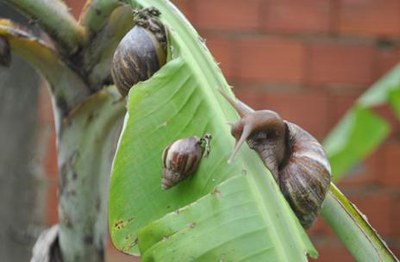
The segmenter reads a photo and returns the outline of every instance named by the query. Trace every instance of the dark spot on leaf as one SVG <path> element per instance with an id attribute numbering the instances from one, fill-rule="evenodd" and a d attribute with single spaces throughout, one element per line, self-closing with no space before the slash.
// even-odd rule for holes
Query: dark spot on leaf
<path id="1" fill-rule="evenodd" d="M 66 175 L 67 173 L 67 164 L 65 163 L 64 162 L 61 166 L 60 170 L 59 181 L 59 189 L 60 195 L 62 195 L 64 190 L 65 187 L 66 189 L 67 183 Z"/>
<path id="2" fill-rule="evenodd" d="M 128 251 L 130 249 L 137 245 L 138 241 L 137 237 L 134 241 L 130 242 L 126 248 L 127 248 Z"/>
<path id="3" fill-rule="evenodd" d="M 100 9 L 96 8 L 95 7 L 95 12 L 97 16 L 101 16 L 102 13 Z"/>
<path id="4" fill-rule="evenodd" d="M 68 113 L 68 105 L 66 100 L 64 96 L 60 95 L 59 94 L 56 98 L 56 102 L 57 106 L 60 110 L 63 116 L 66 116 Z"/>
<path id="5" fill-rule="evenodd" d="M 94 241 L 94 239 L 93 235 L 86 235 L 84 238 L 84 243 L 87 245 L 92 245 Z"/>
<path id="6" fill-rule="evenodd" d="M 88 125 L 93 121 L 94 117 L 94 112 L 91 112 L 90 115 L 89 113 L 86 121 L 86 125 Z"/>
<path id="7" fill-rule="evenodd" d="M 189 228 L 194 228 L 196 225 L 196 223 L 194 222 L 189 224 Z"/>
<path id="8" fill-rule="evenodd" d="M 101 200 L 99 196 L 96 198 L 96 202 L 95 207 L 97 212 L 101 211 L 100 210 L 101 204 Z"/>
<path id="9" fill-rule="evenodd" d="M 125 222 L 123 220 L 119 220 L 114 224 L 114 228 L 118 230 L 119 230 L 125 227 Z"/>
<path id="10" fill-rule="evenodd" d="M 132 238 L 132 236 L 133 235 L 129 234 L 125 236 L 125 240 L 128 240 Z"/>
<path id="11" fill-rule="evenodd" d="M 221 193 L 218 188 L 215 188 L 212 193 L 214 196 L 215 194 L 215 196 L 218 200 L 221 196 Z"/>
<path id="12" fill-rule="evenodd" d="M 61 216 L 61 220 L 60 218 L 61 223 L 65 225 L 67 228 L 72 229 L 73 227 L 72 222 L 68 214 L 63 213 Z"/>
<path id="13" fill-rule="evenodd" d="M 134 220 L 135 217 L 132 217 L 128 218 L 127 222 L 130 223 Z"/>

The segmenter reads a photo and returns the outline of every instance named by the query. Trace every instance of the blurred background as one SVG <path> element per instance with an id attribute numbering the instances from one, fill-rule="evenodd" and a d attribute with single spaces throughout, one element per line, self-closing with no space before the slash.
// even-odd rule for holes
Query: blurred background
<path id="1" fill-rule="evenodd" d="M 254 108 L 275 110 L 288 120 L 298 124 L 322 141 L 358 97 L 378 79 L 400 61 L 400 0 L 213 0 L 172 0 L 197 29 L 218 62 L 237 96 Z M 58 185 L 55 138 L 50 99 L 45 86 L 31 68 L 16 57 L 10 70 L 0 69 L 0 207 L 0 253 L 8 261 L 28 261 L 35 239 L 44 228 L 57 223 L 57 189 Z M 400 128 L 399 121 L 388 106 L 380 106 L 372 109 L 390 123 L 391 131 L 385 142 L 363 161 L 354 166 L 337 185 L 364 214 L 396 255 L 400 257 L 400 165 Z M 331 230 L 319 219 L 314 227 L 308 232 L 320 255 L 319 261 L 354 261 Z M 13 18 L 22 23 L 30 23 L 4 5 L 0 2 L 0 16 Z M 117 252 L 110 243 L 107 261 L 131 261 L 133 259 Z M 67 0 L 76 18 L 86 1 L 82 0 Z"/>

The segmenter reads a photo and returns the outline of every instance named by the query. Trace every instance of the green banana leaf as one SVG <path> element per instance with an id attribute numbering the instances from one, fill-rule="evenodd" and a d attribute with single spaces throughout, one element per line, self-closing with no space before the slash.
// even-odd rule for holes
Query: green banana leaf
<path id="1" fill-rule="evenodd" d="M 132 89 L 129 96 L 128 111 L 114 162 L 109 205 L 109 223 L 112 240 L 118 249 L 129 254 L 138 254 L 138 245 L 144 261 L 208 260 L 261 261 L 268 259 L 274 261 L 306 261 L 305 253 L 316 258 L 317 253 L 280 193 L 268 170 L 264 168 L 257 156 L 246 147 L 242 149 L 234 164 L 229 166 L 226 161 L 233 145 L 226 122 L 235 120 L 237 116 L 216 91 L 216 87 L 230 93 L 225 80 L 212 57 L 195 31 L 177 10 L 166 0 L 139 0 L 128 3 L 134 6 L 156 6 L 162 13 L 163 22 L 170 27 L 170 45 L 169 62 L 149 80 L 139 84 Z M 393 258 L 381 239 L 363 223 L 362 218 L 353 220 L 358 212 L 344 206 L 346 200 L 337 189 L 328 193 L 328 198 L 322 210 L 324 217 L 342 239 L 354 239 L 344 242 L 356 259 L 379 256 Z M 211 155 L 207 159 L 203 159 L 199 169 L 194 176 L 168 191 L 160 190 L 161 172 L 161 155 L 165 146 L 180 138 L 196 135 L 200 136 L 210 132 L 213 136 Z M 349 161 L 342 161 L 340 154 L 346 153 L 351 136 L 355 137 L 364 129 L 358 124 L 368 120 L 364 127 L 369 128 L 381 120 L 360 106 L 351 117 L 347 117 L 347 122 L 333 132 L 333 136 L 346 135 L 341 143 L 330 145 L 339 155 L 337 163 L 341 164 L 343 171 L 383 138 L 387 127 L 379 128 L 374 140 Z M 351 237 L 346 230 L 337 230 L 344 221 L 356 237 Z M 332 214 L 340 214 L 335 220 L 329 219 Z M 365 245 L 362 251 L 359 246 Z"/>
<path id="2" fill-rule="evenodd" d="M 351 167 L 363 159 L 381 144 L 387 136 L 389 132 L 389 126 L 386 121 L 372 112 L 369 108 L 356 104 L 342 119 L 340 123 L 335 128 L 325 140 L 324 145 L 328 155 L 332 170 L 334 181 L 338 181 Z"/>
<path id="3" fill-rule="evenodd" d="M 376 106 L 384 104 L 390 104 L 397 115 L 399 115 L 400 101 L 399 97 L 400 87 L 400 65 L 397 65 L 368 89 L 355 103 L 354 105 L 330 133 L 324 141 L 324 146 L 327 152 L 332 168 L 334 181 L 337 181 L 344 176 L 346 171 L 363 159 L 375 149 L 387 138 L 390 128 L 389 124 L 379 116 L 371 111 Z"/>
<path id="4" fill-rule="evenodd" d="M 136 1 L 144 6 L 156 6 L 162 13 L 162 19 L 170 29 L 169 38 L 171 49 L 169 62 L 149 80 L 138 84 L 131 89 L 128 101 L 128 111 L 113 164 L 109 208 L 109 224 L 112 241 L 119 250 L 129 254 L 138 254 L 138 245 L 144 261 L 160 260 L 165 261 L 187 261 L 195 258 L 206 261 L 212 259 L 247 261 L 307 261 L 306 253 L 316 258 L 316 252 L 300 224 L 285 200 L 271 175 L 254 152 L 247 147 L 243 148 L 233 164 L 227 165 L 227 159 L 232 151 L 234 140 L 231 136 L 227 122 L 238 118 L 231 107 L 217 91 L 217 88 L 230 92 L 226 82 L 216 64 L 193 28 L 180 25 L 178 12 L 165 1 L 143 1 Z M 178 139 L 193 136 L 201 136 L 209 132 L 212 136 L 210 155 L 202 160 L 198 170 L 194 175 L 173 188 L 165 191 L 161 190 L 162 152 L 167 145 Z"/>

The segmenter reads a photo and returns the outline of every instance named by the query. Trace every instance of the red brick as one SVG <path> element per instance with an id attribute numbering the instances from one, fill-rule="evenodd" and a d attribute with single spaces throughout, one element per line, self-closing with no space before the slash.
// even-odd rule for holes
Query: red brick
<path id="1" fill-rule="evenodd" d="M 259 28 L 259 20 L 260 0 L 249 0 L 245 1 L 239 0 L 222 0 L 214 1 L 194 0 L 194 11 L 195 9 L 194 20 L 197 28 L 209 30 L 226 30 L 230 31 L 255 30 Z"/>
<path id="2" fill-rule="evenodd" d="M 39 124 L 42 128 L 44 124 L 45 125 L 53 124 L 54 118 L 52 110 L 52 106 L 50 92 L 47 86 L 47 84 L 43 83 L 40 84 L 40 85 L 38 97 L 38 118 Z"/>
<path id="3" fill-rule="evenodd" d="M 397 236 L 395 237 L 400 238 L 400 196 L 396 196 L 393 200 L 392 216 L 391 219 L 392 236 Z M 400 255 L 400 243 L 397 244 L 399 244 L 398 248 L 399 254 L 397 255 Z"/>
<path id="4" fill-rule="evenodd" d="M 44 166 L 46 174 L 51 177 L 56 177 L 58 172 L 57 154 L 55 130 L 53 129 L 51 133 L 49 135 L 47 139 L 49 139 L 48 140 L 44 142 L 48 145 L 47 146 L 44 156 Z"/>
<path id="5" fill-rule="evenodd" d="M 400 246 L 398 245 L 395 247 L 390 247 L 390 248 L 394 255 L 398 258 L 400 257 Z"/>
<path id="6" fill-rule="evenodd" d="M 376 80 L 383 76 L 387 73 L 396 65 L 400 62 L 400 49 L 398 48 L 391 48 L 387 49 L 377 50 L 377 68 L 376 72 L 375 77 Z"/>
<path id="7" fill-rule="evenodd" d="M 47 191 L 46 200 L 47 198 L 46 209 L 46 219 L 45 223 L 50 226 L 58 223 L 58 183 L 54 179 L 48 181 Z"/>
<path id="8" fill-rule="evenodd" d="M 355 102 L 359 95 L 360 94 L 356 94 L 350 93 L 352 94 L 333 94 L 329 96 L 329 107 L 330 111 L 329 120 L 329 129 L 333 129 L 351 108 Z"/>
<path id="9" fill-rule="evenodd" d="M 371 46 L 351 44 L 331 43 L 319 43 L 311 45 L 311 59 L 309 77 L 310 85 L 342 85 L 346 86 L 351 85 L 366 87 L 372 83 L 375 56 L 374 50 Z"/>
<path id="10" fill-rule="evenodd" d="M 312 226 L 307 232 L 308 235 L 313 239 L 329 238 L 330 237 L 335 236 L 335 234 L 328 224 L 327 225 L 320 215 Z"/>
<path id="11" fill-rule="evenodd" d="M 378 115 L 382 118 L 389 124 L 390 128 L 390 132 L 389 137 L 395 138 L 396 136 L 397 138 L 400 133 L 400 122 L 395 113 L 390 105 L 386 104 L 382 104 L 373 108 L 372 109 L 373 112 Z"/>
<path id="12" fill-rule="evenodd" d="M 207 47 L 211 50 L 210 51 L 215 58 L 218 63 L 224 74 L 227 78 L 231 78 L 234 76 L 233 69 L 233 55 L 232 40 L 222 37 L 208 37 L 206 40 Z"/>
<path id="13" fill-rule="evenodd" d="M 340 0 L 337 28 L 340 33 L 355 35 L 382 36 L 398 36 L 400 33 L 400 1 L 396 0 Z"/>
<path id="14" fill-rule="evenodd" d="M 236 97 L 251 107 L 255 109 L 259 109 L 261 108 L 257 108 L 260 106 L 258 101 L 259 99 L 259 92 L 253 89 L 249 88 L 233 88 L 233 90 L 232 90 L 235 94 Z"/>
<path id="15" fill-rule="evenodd" d="M 256 109 L 269 109 L 278 112 L 283 118 L 300 126 L 309 132 L 320 140 L 327 134 L 327 125 L 328 121 L 327 118 L 328 112 L 327 108 L 328 102 L 326 95 L 322 94 L 306 93 L 296 93 L 292 94 L 282 93 L 260 93 L 258 96 L 258 105 L 256 105 Z"/>
<path id="16" fill-rule="evenodd" d="M 65 0 L 66 5 L 70 8 L 70 12 L 77 18 L 78 18 L 83 7 L 86 2 L 85 0 Z"/>
<path id="17" fill-rule="evenodd" d="M 312 241 L 319 254 L 318 262 L 338 262 L 336 261 L 345 262 L 353 262 L 354 260 L 350 254 L 346 249 L 342 243 L 336 238 L 333 239 L 329 239 L 316 241 Z"/>
<path id="18" fill-rule="evenodd" d="M 356 194 L 349 195 L 348 193 L 347 196 L 356 206 L 363 214 L 365 214 L 371 226 L 377 230 L 378 234 L 384 238 L 391 234 L 391 215 L 392 199 L 388 191 L 379 190 L 379 191 L 371 193 Z"/>
<path id="19" fill-rule="evenodd" d="M 381 172 L 381 179 L 382 183 L 388 187 L 400 188 L 400 170 L 399 166 L 400 156 L 400 141 L 390 141 L 384 145 L 384 155 L 383 172 Z"/>
<path id="20" fill-rule="evenodd" d="M 368 185 L 375 185 L 379 181 L 378 177 L 382 170 L 381 171 L 383 160 L 382 154 L 383 150 L 381 148 L 377 148 L 372 154 L 368 156 L 360 163 L 355 166 L 345 174 L 345 176 L 340 180 L 339 184 L 340 188 L 353 188 L 357 187 L 360 188 L 364 187 Z"/>
<path id="21" fill-rule="evenodd" d="M 274 38 L 254 38 L 242 40 L 238 42 L 237 60 L 235 64 L 237 67 L 239 78 L 245 81 L 260 83 L 280 83 L 297 84 L 303 81 L 304 75 L 304 67 L 306 54 L 304 45 L 300 42 L 291 40 L 272 37 Z"/>
<path id="22" fill-rule="evenodd" d="M 180 10 L 190 22 L 192 22 L 194 21 L 193 14 L 193 9 L 192 5 L 193 1 L 189 0 L 171 0 L 176 7 Z"/>
<path id="23" fill-rule="evenodd" d="M 264 10 L 265 16 L 263 23 L 264 28 L 268 31 L 272 32 L 301 33 L 325 33 L 330 30 L 331 18 L 331 5 L 330 0 L 299 0 L 295 1 L 291 0 L 269 0 L 265 6 Z"/>

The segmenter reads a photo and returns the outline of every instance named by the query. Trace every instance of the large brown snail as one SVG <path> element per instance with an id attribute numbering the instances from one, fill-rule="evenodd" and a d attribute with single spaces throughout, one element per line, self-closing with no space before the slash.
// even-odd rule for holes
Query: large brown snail
<path id="1" fill-rule="evenodd" d="M 144 81 L 148 79 L 166 63 L 167 30 L 159 20 L 160 12 L 154 8 L 147 8 L 134 12 L 134 17 L 135 25 L 123 38 L 117 47 L 113 57 L 111 72 L 112 77 L 116 86 L 120 92 L 122 96 L 126 96 L 132 86 L 140 81 Z"/>
<path id="2" fill-rule="evenodd" d="M 169 189 L 188 177 L 193 174 L 194 174 L 197 169 L 202 158 L 208 156 L 210 149 L 211 134 L 207 134 L 200 138 L 196 137 L 192 137 L 178 140 L 167 146 L 164 150 L 162 158 L 162 165 L 163 165 L 161 186 L 163 190 Z"/>
<path id="3" fill-rule="evenodd" d="M 234 108 L 240 116 L 240 120 L 231 126 L 231 132 L 236 140 L 234 150 L 229 162 L 234 158 L 244 141 L 246 141 L 251 149 L 255 150 L 263 161 L 265 165 L 271 172 L 280 189 L 304 228 L 309 228 L 317 217 L 323 201 L 331 181 L 331 173 L 330 166 L 325 153 L 320 143 L 312 136 L 307 132 L 298 126 L 282 119 L 276 112 L 268 110 L 255 111 L 240 101 L 235 101 L 220 90 L 220 92 L 225 98 Z"/>

